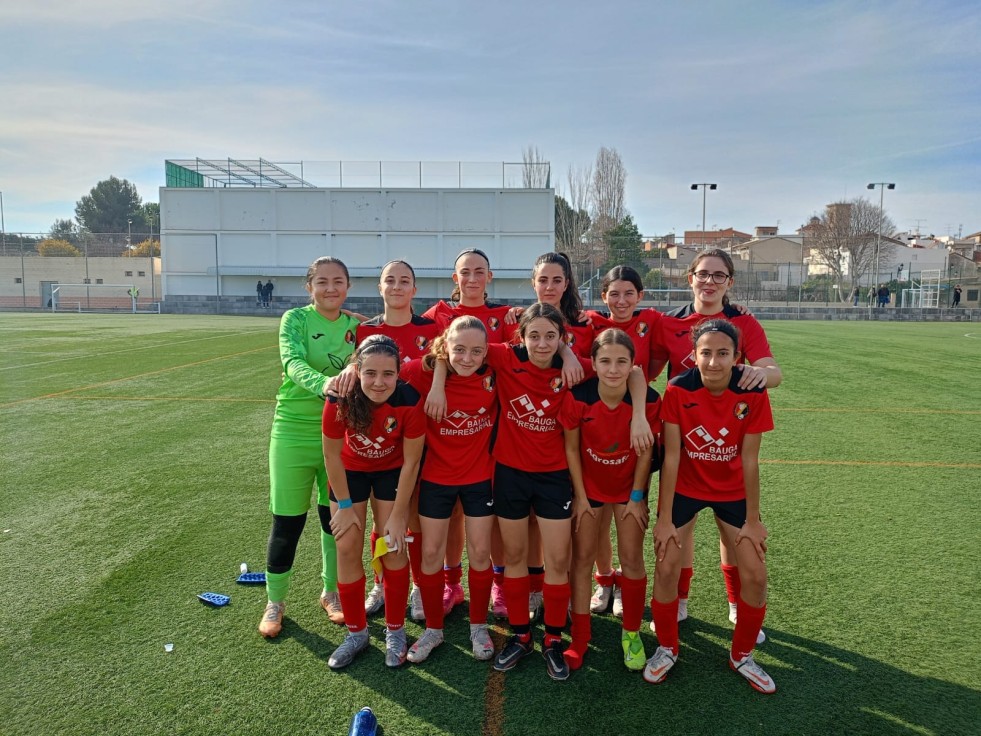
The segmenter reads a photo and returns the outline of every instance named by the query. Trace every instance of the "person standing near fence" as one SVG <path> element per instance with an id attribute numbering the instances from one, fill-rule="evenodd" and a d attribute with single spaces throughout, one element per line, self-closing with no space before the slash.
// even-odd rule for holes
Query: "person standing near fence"
<path id="1" fill-rule="evenodd" d="M 962 292 L 962 288 L 960 284 L 956 284 L 953 290 L 953 296 L 951 306 L 953 308 L 959 306 Z"/>
<path id="2" fill-rule="evenodd" d="M 264 288 L 261 279 L 257 283 L 256 288 L 256 292 L 257 306 L 261 308 L 263 301 L 263 294 Z"/>
<path id="3" fill-rule="evenodd" d="M 853 290 L 851 295 L 853 304 L 853 307 L 858 307 L 860 295 L 860 288 L 856 285 Z"/>
<path id="4" fill-rule="evenodd" d="M 272 294 L 274 286 L 271 280 L 268 280 L 263 289 L 262 297 L 263 307 L 265 308 L 269 308 Z"/>

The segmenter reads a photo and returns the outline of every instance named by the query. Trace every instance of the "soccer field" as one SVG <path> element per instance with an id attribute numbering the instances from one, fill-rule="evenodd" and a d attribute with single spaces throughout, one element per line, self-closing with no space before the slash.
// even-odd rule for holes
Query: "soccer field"
<path id="1" fill-rule="evenodd" d="M 235 585 L 241 561 L 261 571 L 269 526 L 267 446 L 279 374 L 276 321 L 264 318 L 3 313 L 0 318 L 0 443 L 3 489 L 0 499 L 0 575 L 4 592 L 0 618 L 0 734 L 344 734 L 353 713 L 370 704 L 388 736 L 420 734 L 977 734 L 981 718 L 981 627 L 975 606 L 981 596 L 981 329 L 970 323 L 767 322 L 767 334 L 785 380 L 771 395 L 777 429 L 764 437 L 762 452 L 762 510 L 771 535 L 767 640 L 755 654 L 780 688 L 774 696 L 759 695 L 727 667 L 730 632 L 713 522 L 700 521 L 689 619 L 681 624 L 681 657 L 666 682 L 654 687 L 623 668 L 618 619 L 594 616 L 593 641 L 584 666 L 565 683 L 550 682 L 539 655 L 503 676 L 471 657 L 465 606 L 447 618 L 445 643 L 426 663 L 391 671 L 383 665 L 383 617 L 369 619 L 373 649 L 340 673 L 325 664 L 346 631 L 329 623 L 318 605 L 320 557 L 315 513 L 300 543 L 283 635 L 266 642 L 255 631 L 265 600 L 264 589 Z M 230 606 L 211 609 L 195 597 L 206 590 L 231 595 Z M 650 656 L 657 647 L 647 619 L 641 633 Z M 411 642 L 423 629 L 409 622 Z"/>

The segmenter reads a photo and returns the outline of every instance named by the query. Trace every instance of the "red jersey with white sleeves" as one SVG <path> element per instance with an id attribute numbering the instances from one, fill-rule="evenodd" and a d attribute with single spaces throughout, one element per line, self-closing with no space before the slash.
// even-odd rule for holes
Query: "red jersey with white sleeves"
<path id="1" fill-rule="evenodd" d="M 426 417 L 426 455 L 421 474 L 422 480 L 445 485 L 467 485 L 489 480 L 493 473 L 493 462 L 490 452 L 491 438 L 499 409 L 495 372 L 485 364 L 470 376 L 463 377 L 451 372 L 447 375 L 445 390 L 448 413 L 439 423 Z M 422 395 L 428 395 L 432 385 L 433 372 L 424 370 L 421 359 L 405 364 L 399 375 Z"/>
<path id="2" fill-rule="evenodd" d="M 440 301 L 424 313 L 424 317 L 434 320 L 439 326 L 441 332 L 445 330 L 453 319 L 463 316 L 474 316 L 481 320 L 487 330 L 488 342 L 497 343 L 510 343 L 517 330 L 518 324 L 505 324 L 505 316 L 510 309 L 509 305 L 487 302 L 478 307 L 470 307 L 459 304 L 450 304 Z"/>
<path id="3" fill-rule="evenodd" d="M 391 397 L 385 403 L 373 408 L 371 425 L 364 434 L 356 432 L 349 427 L 344 419 L 338 416 L 337 398 L 329 397 L 325 405 L 322 423 L 322 433 L 329 438 L 345 440 L 341 455 L 344 468 L 350 471 L 380 471 L 400 468 L 403 464 L 403 438 L 418 438 L 425 434 L 425 415 L 422 410 L 423 404 L 417 391 L 409 385 L 399 381 Z"/>
<path id="4" fill-rule="evenodd" d="M 605 503 L 624 503 L 629 500 L 638 457 L 630 445 L 630 425 L 632 417 L 632 405 L 629 392 L 616 408 L 610 409 L 599 396 L 598 379 L 594 377 L 573 387 L 564 397 L 559 420 L 564 429 L 580 428 L 580 455 L 585 491 L 590 500 Z M 659 428 L 660 395 L 648 386 L 645 410 L 647 421 L 656 434 Z"/>
<path id="5" fill-rule="evenodd" d="M 662 422 L 679 425 L 682 442 L 676 492 L 689 497 L 702 500 L 733 501 L 745 498 L 745 487 L 742 470 L 741 451 L 745 435 L 767 432 L 774 428 L 768 394 L 764 388 L 745 390 L 738 388 L 739 372 L 734 371 L 728 388 L 719 396 L 714 396 L 703 386 L 700 374 L 695 368 L 669 380 L 661 407 Z"/>
<path id="6" fill-rule="evenodd" d="M 409 323 L 401 326 L 391 326 L 385 323 L 382 315 L 377 316 L 365 322 L 358 324 L 356 338 L 358 346 L 369 335 L 380 334 L 385 335 L 393 339 L 398 346 L 402 362 L 407 362 L 413 359 L 422 357 L 427 353 L 434 338 L 443 331 L 436 322 L 430 319 L 413 314 Z"/>
<path id="7" fill-rule="evenodd" d="M 555 355 L 549 368 L 541 369 L 532 363 L 524 346 L 509 346 L 492 343 L 488 345 L 487 362 L 496 372 L 501 410 L 497 428 L 498 433 L 493 449 L 493 459 L 507 466 L 528 472 L 548 472 L 567 468 L 562 430 L 557 420 L 566 387 L 561 375 L 562 359 Z"/>
<path id="8" fill-rule="evenodd" d="M 645 379 L 649 379 L 648 373 L 653 337 L 663 315 L 652 307 L 636 311 L 628 322 L 616 322 L 607 314 L 591 310 L 587 312 L 591 319 L 596 337 L 607 329 L 618 328 L 627 333 L 630 337 L 635 349 L 634 364 L 641 368 L 645 375 Z"/>
<path id="9" fill-rule="evenodd" d="M 703 315 L 695 312 L 693 303 L 664 314 L 658 323 L 656 336 L 652 343 L 652 357 L 669 362 L 669 379 L 694 367 L 691 331 L 697 324 L 709 319 L 726 319 L 740 330 L 740 343 L 739 348 L 744 361 L 751 364 L 760 359 L 773 357 L 763 328 L 752 315 L 744 315 L 730 305 L 726 305 L 721 312 L 713 315 Z"/>

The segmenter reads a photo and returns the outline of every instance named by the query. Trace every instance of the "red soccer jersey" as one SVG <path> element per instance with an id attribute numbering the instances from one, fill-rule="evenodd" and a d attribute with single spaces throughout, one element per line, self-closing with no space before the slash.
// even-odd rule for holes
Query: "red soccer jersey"
<path id="1" fill-rule="evenodd" d="M 661 418 L 665 424 L 679 425 L 682 444 L 676 492 L 689 497 L 704 500 L 733 501 L 745 498 L 745 487 L 742 469 L 741 452 L 744 435 L 768 432 L 774 427 L 768 395 L 765 389 L 741 390 L 737 385 L 739 374 L 734 370 L 728 389 L 721 396 L 714 396 L 703 386 L 699 372 L 692 369 L 669 381 L 661 408 Z"/>
<path id="2" fill-rule="evenodd" d="M 447 376 L 445 392 L 449 412 L 439 423 L 427 417 L 426 424 L 426 442 L 427 450 L 421 474 L 423 480 L 444 485 L 467 485 L 488 480 L 492 477 L 493 463 L 490 452 L 491 437 L 498 412 L 497 390 L 495 372 L 486 365 L 470 376 L 462 377 L 451 372 Z M 432 385 L 433 373 L 423 370 L 421 360 L 414 360 L 403 367 L 400 375 L 422 395 L 427 395 Z"/>
<path id="3" fill-rule="evenodd" d="M 585 321 L 566 324 L 566 330 L 564 338 L 566 343 L 581 360 L 586 368 L 587 372 L 591 371 L 591 352 L 592 344 L 595 334 L 595 330 L 594 326 Z"/>
<path id="4" fill-rule="evenodd" d="M 585 491 L 590 500 L 606 503 L 623 503 L 629 500 L 638 455 L 630 447 L 630 428 L 632 409 L 629 392 L 615 409 L 611 409 L 601 400 L 598 390 L 598 379 L 594 377 L 576 386 L 565 395 L 559 419 L 564 429 L 580 428 L 580 454 Z M 647 419 L 656 435 L 659 428 L 660 396 L 653 388 L 648 387 L 645 412 Z"/>
<path id="5" fill-rule="evenodd" d="M 383 404 L 374 408 L 370 427 L 365 434 L 354 432 L 337 414 L 338 406 L 334 397 L 330 397 L 325 405 L 322 423 L 322 433 L 330 439 L 345 439 L 341 455 L 342 462 L 347 471 L 380 471 L 400 468 L 403 463 L 403 438 L 418 438 L 425 434 L 425 417 L 418 392 L 406 383 L 399 382 L 392 396 Z"/>
<path id="6" fill-rule="evenodd" d="M 742 315 L 734 307 L 726 305 L 721 312 L 713 315 L 702 315 L 695 312 L 693 303 L 664 314 L 658 323 L 657 333 L 651 348 L 653 358 L 669 361 L 669 379 L 694 367 L 691 331 L 697 324 L 710 319 L 726 319 L 738 328 L 741 336 L 739 349 L 744 361 L 751 364 L 762 358 L 773 357 L 763 328 L 752 315 Z"/>
<path id="7" fill-rule="evenodd" d="M 517 324 L 506 324 L 504 320 L 507 313 L 511 308 L 507 305 L 487 302 L 479 307 L 468 307 L 461 304 L 448 304 L 441 300 L 422 315 L 437 322 L 441 332 L 447 328 L 452 320 L 458 317 L 469 315 L 474 316 L 481 320 L 487 330 L 488 342 L 497 343 L 510 343 L 517 329 Z"/>
<path id="8" fill-rule="evenodd" d="M 498 433 L 492 452 L 495 460 L 508 466 L 528 472 L 548 472 L 567 468 L 564 450 L 563 434 L 557 420 L 566 387 L 561 376 L 562 361 L 557 355 L 549 368 L 539 369 L 530 360 L 525 347 L 489 344 L 487 362 L 496 372 L 501 408 Z"/>
<path id="9" fill-rule="evenodd" d="M 358 325 L 356 338 L 359 345 L 367 336 L 375 334 L 383 334 L 393 339 L 398 346 L 403 363 L 422 356 L 426 354 L 433 339 L 443 331 L 435 321 L 413 314 L 411 321 L 405 325 L 396 327 L 388 325 L 382 320 L 384 316 L 380 315 Z"/>
<path id="10" fill-rule="evenodd" d="M 634 345 L 635 351 L 634 364 L 641 368 L 645 375 L 645 379 L 649 379 L 648 372 L 651 350 L 652 339 L 663 314 L 652 308 L 635 311 L 630 320 L 622 323 L 614 321 L 609 315 L 591 310 L 587 312 L 591 319 L 596 337 L 608 328 L 619 328 L 629 335 Z"/>

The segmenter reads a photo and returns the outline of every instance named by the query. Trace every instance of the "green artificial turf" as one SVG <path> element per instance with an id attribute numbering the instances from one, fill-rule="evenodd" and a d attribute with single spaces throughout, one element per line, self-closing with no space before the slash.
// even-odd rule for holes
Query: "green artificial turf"
<path id="1" fill-rule="evenodd" d="M 3 486 L 0 496 L 0 632 L 0 734 L 343 734 L 357 709 L 370 704 L 387 734 L 830 734 L 976 734 L 981 717 L 981 627 L 974 606 L 981 594 L 981 385 L 981 329 L 969 324 L 772 322 L 765 325 L 785 383 L 771 392 L 776 428 L 763 441 L 763 515 L 771 533 L 767 640 L 755 654 L 780 688 L 774 696 L 759 695 L 727 668 L 729 625 L 713 523 L 706 517 L 698 526 L 696 570 L 679 662 L 663 685 L 650 686 L 623 668 L 618 620 L 596 615 L 586 665 L 566 683 L 551 683 L 538 655 L 502 677 L 471 657 L 465 606 L 448 617 L 445 643 L 428 662 L 392 671 L 383 666 L 383 619 L 370 619 L 373 648 L 342 673 L 330 672 L 325 661 L 345 633 L 321 612 L 317 520 L 311 515 L 298 552 L 284 633 L 266 642 L 255 631 L 264 603 L 264 589 L 235 585 L 241 561 L 262 570 L 268 529 L 268 435 L 280 373 L 275 320 L 261 318 L 43 314 L 0 314 L 0 446 Z M 195 597 L 204 590 L 231 595 L 230 606 L 211 609 Z M 657 645 L 645 621 L 642 635 L 650 655 Z M 419 624 L 408 624 L 410 641 L 422 632 Z"/>

